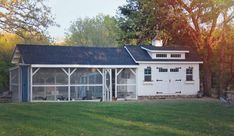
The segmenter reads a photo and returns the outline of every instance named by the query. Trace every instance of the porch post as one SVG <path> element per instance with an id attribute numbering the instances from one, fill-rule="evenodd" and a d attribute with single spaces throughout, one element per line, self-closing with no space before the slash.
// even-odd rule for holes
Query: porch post
<path id="1" fill-rule="evenodd" d="M 118 95 L 117 97 L 117 69 L 115 69 L 115 97 L 117 100 Z"/>
<path id="2" fill-rule="evenodd" d="M 70 68 L 68 68 L 68 101 L 70 101 L 70 79 L 71 73 Z"/>
<path id="3" fill-rule="evenodd" d="M 17 82 L 18 86 L 18 101 L 22 101 L 22 88 L 21 75 L 22 75 L 21 72 L 21 67 L 20 67 L 16 70 L 18 70 L 17 75 L 18 73 L 18 84 Z"/>
<path id="4" fill-rule="evenodd" d="M 103 77 L 102 76 L 103 84 L 103 90 L 102 97 L 102 101 L 105 101 L 105 89 L 106 91 L 105 84 L 105 75 L 106 77 L 105 71 L 106 70 L 102 69 Z"/>
<path id="5" fill-rule="evenodd" d="M 109 93 L 110 97 L 109 95 L 110 98 L 110 101 L 112 101 L 112 69 L 109 69 L 110 81 L 109 80 L 110 84 Z"/>
<path id="6" fill-rule="evenodd" d="M 12 78 L 11 80 L 12 76 L 12 70 L 9 70 L 9 88 L 11 92 L 12 90 Z"/>
<path id="7" fill-rule="evenodd" d="M 33 81 L 32 83 L 33 77 L 32 66 L 30 66 L 30 102 L 32 102 L 32 89 L 33 89 L 32 85 Z"/>
<path id="8" fill-rule="evenodd" d="M 138 85 L 139 87 L 138 82 L 138 77 L 139 79 L 138 74 L 138 69 L 135 69 L 136 72 L 135 77 L 136 78 L 135 82 L 136 86 L 135 85 L 136 89 L 135 92 L 136 90 L 136 100 L 138 100 Z"/>

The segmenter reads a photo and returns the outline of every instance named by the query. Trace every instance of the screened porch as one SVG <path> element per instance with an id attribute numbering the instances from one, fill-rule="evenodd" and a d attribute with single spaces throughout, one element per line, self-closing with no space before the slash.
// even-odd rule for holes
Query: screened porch
<path id="1" fill-rule="evenodd" d="M 12 67 L 14 68 L 10 68 L 9 73 L 9 83 L 10 83 L 9 87 L 10 91 L 12 94 L 12 101 L 15 102 L 19 101 L 21 100 L 20 95 L 21 90 L 20 89 L 20 82 L 21 84 L 20 79 L 21 79 L 20 76 L 20 71 L 19 67 Z"/>
<path id="2" fill-rule="evenodd" d="M 30 97 L 31 101 L 80 101 L 84 100 L 89 101 L 110 101 L 114 98 L 119 99 L 136 99 L 136 69 L 128 68 L 118 68 L 113 69 L 99 68 L 57 68 L 35 67 L 31 67 L 31 88 Z"/>

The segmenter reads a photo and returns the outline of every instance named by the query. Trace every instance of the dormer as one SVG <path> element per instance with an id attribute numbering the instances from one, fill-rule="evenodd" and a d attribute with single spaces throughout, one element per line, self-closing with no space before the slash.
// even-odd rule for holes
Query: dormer
<path id="1" fill-rule="evenodd" d="M 163 59 L 168 60 L 168 59 L 172 60 L 173 59 L 178 60 L 182 60 L 186 59 L 186 53 L 189 53 L 189 50 L 180 50 L 175 48 L 163 47 L 147 46 L 141 46 L 142 49 L 147 51 L 147 52 L 151 57 L 153 59 L 160 59 L 165 60 Z"/>

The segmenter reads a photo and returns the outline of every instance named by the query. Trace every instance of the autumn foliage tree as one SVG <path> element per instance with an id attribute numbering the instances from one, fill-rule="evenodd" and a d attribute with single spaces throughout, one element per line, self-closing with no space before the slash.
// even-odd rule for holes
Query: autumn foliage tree
<path id="1" fill-rule="evenodd" d="M 200 53 L 203 60 L 203 79 L 204 91 L 205 95 L 210 96 L 211 94 L 211 89 L 212 65 L 211 65 L 213 54 L 213 47 L 220 44 L 224 39 L 225 35 L 225 25 L 233 25 L 234 11 L 234 1 L 232 0 L 167 0 L 127 0 L 128 4 L 124 6 L 120 7 L 120 15 L 119 19 L 121 28 L 126 30 L 125 31 L 129 31 L 131 35 L 127 34 L 126 39 L 133 37 L 137 39 L 141 44 L 143 36 L 143 40 L 152 38 L 152 35 L 156 35 L 157 32 L 164 31 L 172 38 L 171 42 L 175 42 L 184 43 L 194 47 Z"/>
<path id="2" fill-rule="evenodd" d="M 183 14 L 184 14 L 184 18 L 188 20 L 187 27 L 189 33 L 196 46 L 197 50 L 202 50 L 203 52 L 202 56 L 204 64 L 203 63 L 204 71 L 204 86 L 205 94 L 208 96 L 212 95 L 211 94 L 211 87 L 212 67 L 211 63 L 213 52 L 213 46 L 214 46 L 224 40 L 225 26 L 226 25 L 230 23 L 232 23 L 234 16 L 234 1 L 230 0 L 206 0 L 208 1 L 193 0 L 185 1 L 181 0 L 177 0 L 177 5 L 174 9 L 181 9 Z M 214 33 L 220 28 L 221 28 L 221 32 L 217 35 Z"/>
<path id="3" fill-rule="evenodd" d="M 51 25 L 56 25 L 51 15 L 51 11 L 49 7 L 45 5 L 45 0 L 0 0 L 0 30 L 11 33 L 14 33 L 21 37 L 26 38 L 28 38 L 28 36 L 24 36 L 25 32 L 30 33 L 31 37 L 35 35 L 45 35 L 46 29 Z"/>

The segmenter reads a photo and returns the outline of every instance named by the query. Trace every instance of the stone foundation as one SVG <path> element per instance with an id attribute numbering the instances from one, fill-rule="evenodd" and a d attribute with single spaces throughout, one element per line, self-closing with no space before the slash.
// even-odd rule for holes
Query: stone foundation
<path id="1" fill-rule="evenodd" d="M 138 100 L 145 100 L 160 99 L 167 99 L 168 97 L 168 99 L 183 98 L 197 98 L 197 95 L 158 95 L 156 96 L 138 96 Z"/>

